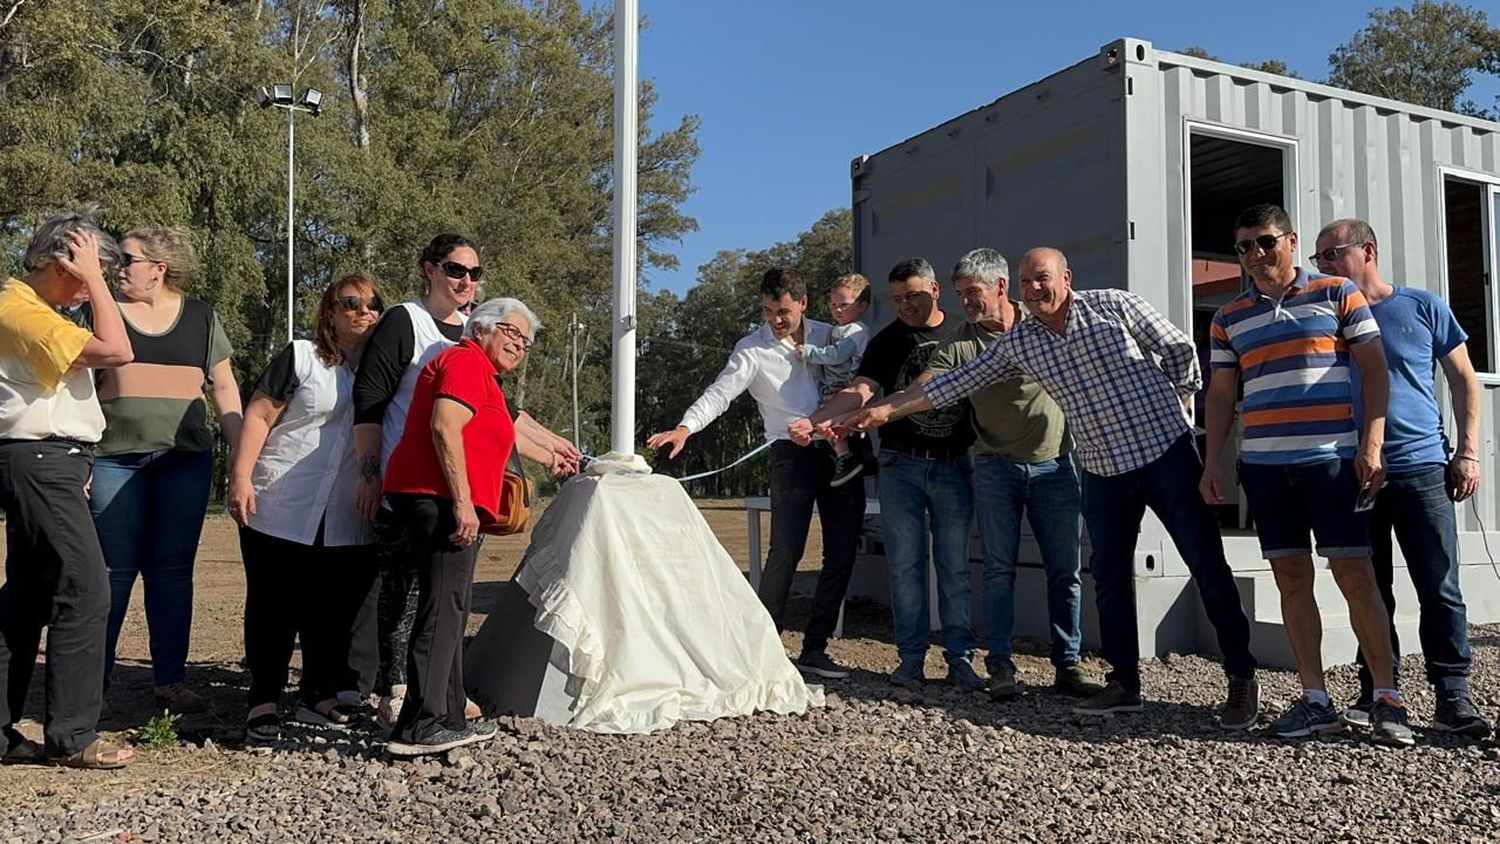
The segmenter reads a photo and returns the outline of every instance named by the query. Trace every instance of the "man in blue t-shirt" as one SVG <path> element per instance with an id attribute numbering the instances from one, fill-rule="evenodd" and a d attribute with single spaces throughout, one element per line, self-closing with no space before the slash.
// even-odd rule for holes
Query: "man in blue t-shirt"
<path id="1" fill-rule="evenodd" d="M 1463 502 L 1477 490 L 1480 474 L 1477 453 L 1481 394 L 1466 344 L 1467 335 L 1446 302 L 1425 290 L 1385 282 L 1377 265 L 1378 244 L 1369 223 L 1358 219 L 1338 219 L 1321 229 L 1312 258 L 1322 272 L 1349 277 L 1362 291 L 1379 326 L 1389 371 L 1389 399 L 1384 450 L 1388 474 L 1370 516 L 1372 560 L 1388 613 L 1394 620 L 1392 531 L 1402 550 L 1419 601 L 1421 641 L 1428 679 L 1437 691 L 1433 727 L 1480 739 L 1491 729 L 1475 708 L 1467 681 L 1471 656 L 1467 633 L 1466 609 L 1459 586 L 1457 520 L 1454 502 Z M 1435 367 L 1442 364 L 1457 420 L 1457 449 L 1450 454 L 1434 389 Z M 1360 653 L 1360 698 L 1343 716 L 1348 724 L 1368 725 L 1373 683 Z M 1390 631 L 1397 660 L 1400 652 L 1393 620 Z M 1354 389 L 1356 416 L 1362 418 L 1358 389 Z"/>

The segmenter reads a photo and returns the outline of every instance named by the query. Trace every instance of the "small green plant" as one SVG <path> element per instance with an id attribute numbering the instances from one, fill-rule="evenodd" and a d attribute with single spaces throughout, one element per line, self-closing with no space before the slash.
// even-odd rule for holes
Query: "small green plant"
<path id="1" fill-rule="evenodd" d="M 179 737 L 175 725 L 181 716 L 171 713 L 167 710 L 163 710 L 161 714 L 152 717 L 139 729 L 139 743 L 146 748 L 157 750 L 172 747 L 179 743 Z"/>

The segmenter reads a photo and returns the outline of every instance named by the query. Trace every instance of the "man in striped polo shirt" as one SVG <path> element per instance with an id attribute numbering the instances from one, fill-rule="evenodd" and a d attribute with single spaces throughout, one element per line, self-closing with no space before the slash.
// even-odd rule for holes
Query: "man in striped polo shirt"
<path id="1" fill-rule="evenodd" d="M 1297 238 L 1284 208 L 1258 204 L 1241 213 L 1235 224 L 1235 250 L 1254 285 L 1216 312 L 1211 327 L 1212 378 L 1206 402 L 1206 463 L 1199 490 L 1209 504 L 1223 503 L 1219 457 L 1232 426 L 1237 392 L 1244 381 L 1244 425 L 1240 477 L 1255 520 L 1262 551 L 1271 564 L 1281 596 L 1283 618 L 1304 693 L 1269 729 L 1281 737 L 1300 737 L 1341 729 L 1340 719 L 1327 694 L 1321 658 L 1321 620 L 1315 599 L 1310 534 L 1316 539 L 1318 554 L 1329 559 L 1335 581 L 1345 596 L 1351 622 L 1376 684 L 1371 724 L 1377 741 L 1400 746 L 1414 743 L 1404 706 L 1393 679 L 1393 656 L 1384 608 L 1371 563 L 1367 516 L 1355 504 L 1381 487 L 1388 377 L 1376 322 L 1362 294 L 1348 278 L 1313 275 L 1295 264 Z M 1360 369 L 1365 413 L 1363 431 L 1357 431 L 1352 407 L 1351 362 Z"/>

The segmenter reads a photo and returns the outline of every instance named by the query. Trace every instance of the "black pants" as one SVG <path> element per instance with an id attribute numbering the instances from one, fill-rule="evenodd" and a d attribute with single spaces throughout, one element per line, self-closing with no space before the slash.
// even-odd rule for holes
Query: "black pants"
<path id="1" fill-rule="evenodd" d="M 363 697 L 376 689 L 380 663 L 378 610 L 382 579 L 379 574 L 378 553 L 372 550 L 369 556 L 368 586 L 365 597 L 355 616 L 349 654 L 349 669 L 353 684 L 340 691 L 350 690 L 356 691 Z"/>
<path id="2" fill-rule="evenodd" d="M 456 528 L 452 502 L 432 495 L 389 495 L 395 523 L 403 527 L 405 540 L 417 576 L 418 596 L 407 658 L 407 693 L 391 737 L 394 741 L 417 742 L 441 729 L 462 730 L 467 726 L 464 712 L 466 699 L 462 673 L 463 641 L 469 613 L 473 577 L 477 553 L 477 542 L 458 549 L 448 539 Z"/>
<path id="3" fill-rule="evenodd" d="M 44 735 L 47 753 L 67 756 L 82 750 L 97 738 L 96 730 L 102 696 L 105 655 L 104 644 L 110 593 L 105 563 L 84 493 L 93 465 L 92 451 L 79 445 L 54 441 L 0 441 L 0 505 L 7 517 L 6 584 L 0 588 L 0 682 L 6 693 L 0 704 L 0 726 L 7 733 L 22 716 L 44 626 L 48 631 L 45 689 Z M 0 750 L 7 749 L 7 736 L 0 733 Z"/>
<path id="4" fill-rule="evenodd" d="M 392 686 L 407 684 L 406 670 L 409 642 L 415 617 L 417 597 L 417 575 L 414 561 L 417 557 L 408 546 L 405 527 L 391 510 L 382 508 L 377 516 L 376 529 L 378 538 L 377 633 L 378 670 L 375 682 L 375 691 L 383 695 L 389 694 Z"/>
<path id="5" fill-rule="evenodd" d="M 759 593 L 779 632 L 783 628 L 786 605 L 797 566 L 804 553 L 813 509 L 817 505 L 823 533 L 823 566 L 817 583 L 803 645 L 804 652 L 822 652 L 836 625 L 852 572 L 865 509 L 864 485 L 857 481 L 838 487 L 829 487 L 833 467 L 831 450 L 821 445 L 803 447 L 789 441 L 777 441 L 770 449 L 770 483 L 771 537 Z"/>
<path id="6" fill-rule="evenodd" d="M 324 547 L 321 529 L 311 546 L 240 528 L 240 540 L 246 575 L 244 630 L 247 663 L 251 673 L 248 706 L 279 702 L 287 681 L 294 642 L 300 634 L 302 649 L 302 672 L 298 696 L 310 705 L 358 687 L 358 678 L 350 658 L 355 623 L 376 575 L 370 546 Z"/>

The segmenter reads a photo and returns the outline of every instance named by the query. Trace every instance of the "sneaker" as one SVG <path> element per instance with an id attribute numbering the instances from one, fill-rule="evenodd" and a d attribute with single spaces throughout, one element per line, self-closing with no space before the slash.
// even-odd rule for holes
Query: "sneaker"
<path id="1" fill-rule="evenodd" d="M 1076 697 L 1091 697 L 1100 693 L 1105 689 L 1105 685 L 1096 679 L 1082 666 L 1075 663 L 1057 669 L 1053 686 L 1054 690 L 1063 694 Z"/>
<path id="2" fill-rule="evenodd" d="M 1407 710 L 1401 703 L 1382 696 L 1375 701 L 1371 713 L 1373 738 L 1377 744 L 1398 747 L 1408 747 L 1414 745 L 1415 741 L 1414 733 L 1409 725 Z"/>
<path id="3" fill-rule="evenodd" d="M 1441 699 L 1437 703 L 1432 724 L 1433 729 L 1475 739 L 1483 739 L 1490 734 L 1491 728 L 1488 722 L 1480 715 L 1471 698 L 1467 694 L 1456 697 Z"/>
<path id="4" fill-rule="evenodd" d="M 412 757 L 440 753 L 459 747 L 474 743 L 480 740 L 477 735 L 467 729 L 461 731 L 440 729 L 423 739 L 410 742 L 392 740 L 387 742 L 386 749 L 390 755 L 400 757 Z"/>
<path id="5" fill-rule="evenodd" d="M 814 652 L 804 652 L 794 663 L 803 673 L 826 679 L 846 679 L 851 675 L 851 671 L 833 660 L 823 650 Z"/>
<path id="6" fill-rule="evenodd" d="M 498 732 L 498 725 L 492 721 L 480 719 L 467 721 L 466 732 L 474 736 L 474 743 L 482 743 L 494 739 Z"/>
<path id="7" fill-rule="evenodd" d="M 155 686 L 153 690 L 154 699 L 157 705 L 163 707 L 173 714 L 186 714 L 202 712 L 207 708 L 206 702 L 200 695 L 189 688 L 183 683 L 174 683 L 161 686 Z"/>
<path id="8" fill-rule="evenodd" d="M 890 681 L 895 685 L 905 688 L 918 688 L 925 680 L 924 660 L 920 658 L 903 658 L 898 666 L 889 676 Z"/>
<path id="9" fill-rule="evenodd" d="M 851 453 L 835 454 L 832 478 L 829 482 L 829 487 L 839 487 L 854 479 L 862 473 L 864 468 L 859 459 Z"/>
<path id="10" fill-rule="evenodd" d="M 992 700 L 999 702 L 1013 700 L 1021 696 L 1023 689 L 1016 679 L 1014 666 L 1008 663 L 1001 663 L 990 671 L 990 680 L 988 686 L 988 692 Z"/>
<path id="11" fill-rule="evenodd" d="M 1217 721 L 1220 727 L 1227 730 L 1242 730 L 1251 727 L 1258 721 L 1260 706 L 1258 683 L 1254 678 L 1240 678 L 1231 676 L 1228 680 L 1227 698 L 1225 704 L 1218 710 Z"/>
<path id="12" fill-rule="evenodd" d="M 1282 738 L 1300 738 L 1323 733 L 1336 732 L 1342 728 L 1339 715 L 1330 704 L 1314 703 L 1305 697 L 1300 697 L 1273 722 L 1267 729 L 1272 734 Z"/>
<path id="13" fill-rule="evenodd" d="M 979 691 L 985 689 L 985 682 L 975 671 L 968 660 L 949 662 L 947 678 L 949 683 L 964 691 Z"/>
<path id="14" fill-rule="evenodd" d="M 1077 715 L 1092 716 L 1131 712 L 1139 712 L 1143 710 L 1143 703 L 1139 693 L 1130 691 L 1117 681 L 1110 681 L 1101 691 L 1074 706 L 1071 711 Z"/>
<path id="15" fill-rule="evenodd" d="M 1340 717 L 1344 724 L 1352 728 L 1363 730 L 1371 729 L 1371 711 L 1373 707 L 1373 700 L 1369 697 L 1362 693 L 1358 700 L 1351 706 L 1343 710 Z"/>

